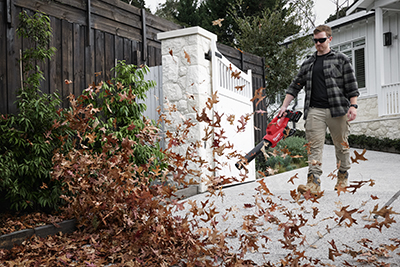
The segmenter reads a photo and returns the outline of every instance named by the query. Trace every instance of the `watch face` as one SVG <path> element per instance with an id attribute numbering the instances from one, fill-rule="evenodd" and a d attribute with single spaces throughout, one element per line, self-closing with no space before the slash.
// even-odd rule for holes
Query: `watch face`
<path id="1" fill-rule="evenodd" d="M 358 105 L 356 104 L 351 104 L 350 107 L 353 107 L 357 109 L 358 107 Z"/>

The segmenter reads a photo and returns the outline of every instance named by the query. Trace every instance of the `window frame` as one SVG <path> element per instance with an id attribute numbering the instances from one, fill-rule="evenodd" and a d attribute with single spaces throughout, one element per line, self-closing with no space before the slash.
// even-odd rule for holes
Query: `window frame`
<path id="1" fill-rule="evenodd" d="M 366 88 L 366 54 L 365 56 L 366 50 L 366 39 L 367 38 L 364 37 L 360 38 L 335 44 L 330 47 L 334 50 L 339 51 L 348 56 L 355 71 L 357 79 L 359 85 L 359 89 L 363 89 Z M 363 54 L 364 60 L 363 64 L 364 68 L 363 81 L 360 81 L 358 75 L 358 70 L 356 64 L 355 65 L 356 59 L 356 51 L 360 50 L 363 49 Z M 362 84 L 365 86 L 360 86 L 360 84 Z M 351 57 L 349 56 L 351 53 Z"/>

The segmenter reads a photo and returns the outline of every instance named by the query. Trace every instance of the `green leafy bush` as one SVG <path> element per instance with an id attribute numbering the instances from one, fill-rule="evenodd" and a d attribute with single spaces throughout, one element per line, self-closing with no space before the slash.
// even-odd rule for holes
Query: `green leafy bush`
<path id="1" fill-rule="evenodd" d="M 156 165 L 164 156 L 159 143 L 160 139 L 159 130 L 157 123 L 146 118 L 142 114 L 146 109 L 146 105 L 142 101 L 146 99 L 146 91 L 155 86 L 155 81 L 145 81 L 144 76 L 149 70 L 148 66 L 140 67 L 132 64 L 128 65 L 123 61 L 119 61 L 115 68 L 111 69 L 115 72 L 115 77 L 109 82 L 91 86 L 85 90 L 82 95 L 78 97 L 78 101 L 85 105 L 92 107 L 95 115 L 93 119 L 90 123 L 94 130 L 93 136 L 88 135 L 86 139 L 88 142 L 87 146 L 97 153 L 101 153 L 106 140 L 101 138 L 102 134 L 111 135 L 121 144 L 125 138 L 135 141 L 134 152 L 131 156 L 132 162 L 140 166 L 148 163 L 150 158 L 154 158 Z M 161 165 L 166 168 L 166 163 Z"/>
<path id="2" fill-rule="evenodd" d="M 256 157 L 256 169 L 259 171 L 265 172 L 266 169 L 270 168 L 275 170 L 279 173 L 292 170 L 298 168 L 307 166 L 307 162 L 308 158 L 307 151 L 305 145 L 307 142 L 303 137 L 292 136 L 280 141 L 275 148 L 269 148 L 266 152 L 266 156 L 262 154 Z"/>
<path id="3" fill-rule="evenodd" d="M 47 16 L 37 13 L 30 17 L 26 12 L 20 12 L 20 22 L 17 32 L 19 36 L 31 42 L 34 46 L 23 51 L 21 61 L 23 68 L 23 85 L 17 96 L 17 106 L 19 111 L 18 115 L 1 115 L 0 122 L 0 176 L 0 203 L 3 210 L 10 209 L 16 210 L 54 208 L 60 203 L 61 182 L 52 180 L 50 176 L 50 171 L 52 167 L 52 157 L 54 149 L 59 148 L 61 144 L 59 137 L 69 132 L 64 126 L 54 128 L 62 121 L 62 112 L 57 110 L 61 102 L 57 94 L 44 94 L 39 90 L 40 83 L 44 78 L 42 72 L 36 64 L 50 58 L 55 52 L 54 48 L 49 46 L 51 34 L 50 20 Z"/>

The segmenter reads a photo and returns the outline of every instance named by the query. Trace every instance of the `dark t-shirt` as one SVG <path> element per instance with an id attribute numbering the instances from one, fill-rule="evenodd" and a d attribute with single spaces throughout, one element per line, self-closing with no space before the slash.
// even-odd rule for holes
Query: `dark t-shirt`
<path id="1" fill-rule="evenodd" d="M 328 100 L 327 90 L 325 82 L 324 74 L 323 69 L 323 62 L 326 57 L 330 52 L 329 53 L 319 56 L 316 57 L 316 62 L 315 60 L 313 69 L 312 78 L 312 86 L 311 101 L 310 105 L 311 107 L 322 108 L 329 108 L 330 106 Z"/>

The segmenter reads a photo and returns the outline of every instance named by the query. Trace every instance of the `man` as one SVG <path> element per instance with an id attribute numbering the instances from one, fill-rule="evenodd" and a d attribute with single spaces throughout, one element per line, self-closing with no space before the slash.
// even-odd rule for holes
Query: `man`
<path id="1" fill-rule="evenodd" d="M 326 131 L 326 127 L 329 129 L 335 148 L 337 164 L 339 168 L 335 190 L 339 187 L 346 187 L 348 184 L 348 171 L 350 168 L 350 152 L 347 144 L 350 127 L 349 122 L 355 119 L 357 114 L 357 98 L 359 94 L 355 73 L 347 56 L 330 48 L 330 44 L 332 40 L 332 31 L 330 27 L 325 25 L 321 25 L 315 28 L 313 39 L 315 44 L 316 52 L 311 55 L 303 62 L 297 75 L 286 91 L 286 96 L 279 111 L 280 117 L 284 114 L 290 103 L 304 86 L 306 95 L 304 106 L 304 113 L 306 137 L 310 144 L 309 166 L 307 184 L 298 186 L 298 191 L 302 194 L 309 191 L 316 196 L 321 190 L 321 182 L 320 177 L 322 173 L 321 164 Z"/>

